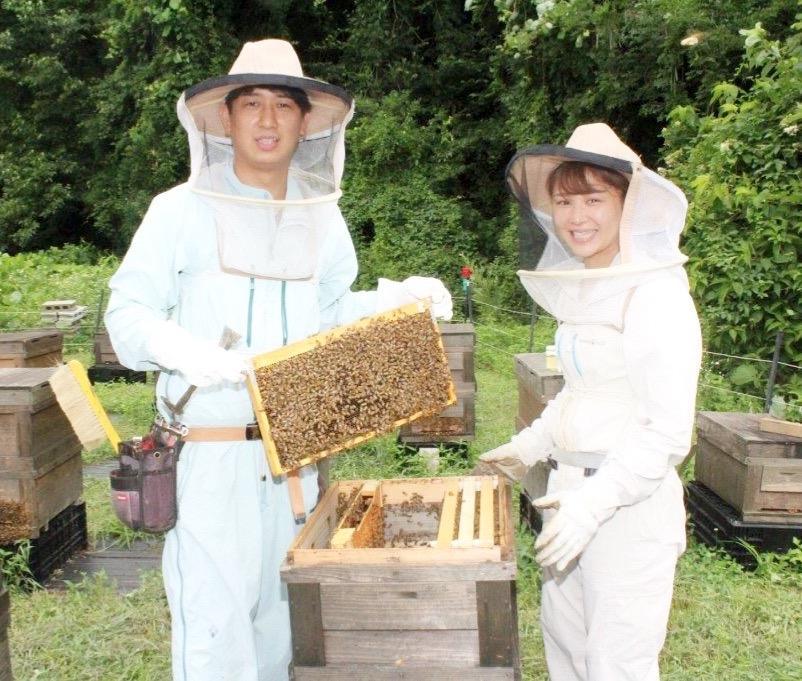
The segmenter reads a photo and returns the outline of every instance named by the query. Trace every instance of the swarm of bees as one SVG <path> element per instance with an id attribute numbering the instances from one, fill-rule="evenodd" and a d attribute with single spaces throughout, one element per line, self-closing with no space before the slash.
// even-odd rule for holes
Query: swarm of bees
<path id="1" fill-rule="evenodd" d="M 335 450 L 358 436 L 385 433 L 414 416 L 427 416 L 439 413 L 448 403 L 452 388 L 450 373 L 437 330 L 427 310 L 398 319 L 380 320 L 352 331 L 312 349 L 271 365 L 256 369 L 255 376 L 280 462 L 286 470 L 319 453 Z"/>

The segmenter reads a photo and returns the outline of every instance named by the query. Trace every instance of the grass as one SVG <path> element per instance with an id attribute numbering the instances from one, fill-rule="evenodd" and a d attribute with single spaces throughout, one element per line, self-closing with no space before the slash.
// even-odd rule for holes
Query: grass
<path id="1" fill-rule="evenodd" d="M 679 563 L 668 640 L 662 656 L 662 679 L 669 681 L 711 680 L 722 681 L 802 681 L 802 619 L 802 548 L 798 547 L 785 556 L 761 554 L 758 570 L 746 572 L 726 556 L 692 542 Z M 158 680 L 169 678 L 169 615 L 158 574 L 148 574 L 140 589 L 122 597 L 102 575 L 89 578 L 65 592 L 13 590 L 10 640 L 16 681 Z M 478 454 L 504 442 L 513 433 L 517 393 L 512 354 L 528 350 L 529 326 L 490 320 L 477 322 L 477 438 L 465 449 L 442 449 L 437 475 L 453 475 L 469 470 Z M 539 570 L 533 560 L 532 537 L 520 527 L 517 534 L 519 631 L 524 681 L 547 680 L 539 624 Z M 393 434 L 335 458 L 332 475 L 336 480 L 431 475 L 421 458 L 398 446 Z M 152 415 L 152 385 L 105 384 L 97 386 L 101 401 L 111 412 L 123 437 L 143 431 Z M 94 542 L 114 538 L 124 545 L 137 537 L 115 520 L 108 503 L 108 482 L 104 479 L 85 479 L 84 495 L 88 505 L 90 539 Z M 535 350 L 542 350 L 553 329 L 542 323 L 535 334 Z M 111 451 L 100 448 L 86 455 L 87 463 L 107 459 Z"/>

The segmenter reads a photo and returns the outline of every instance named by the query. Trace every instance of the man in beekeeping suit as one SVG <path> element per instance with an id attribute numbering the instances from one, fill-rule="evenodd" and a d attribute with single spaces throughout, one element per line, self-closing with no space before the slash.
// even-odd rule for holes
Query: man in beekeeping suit
<path id="1" fill-rule="evenodd" d="M 678 187 L 642 165 L 638 156 L 605 124 L 578 126 L 565 146 L 542 145 L 518 152 L 507 167 L 507 186 L 533 224 L 540 227 L 544 248 L 535 270 L 518 272 L 529 295 L 559 321 L 555 342 L 566 385 L 536 420 L 507 443 L 479 457 L 513 478 L 520 478 L 530 466 L 545 459 L 551 468 L 547 494 L 533 503 L 544 511 L 544 527 L 536 542 L 537 559 L 544 568 L 541 619 L 549 673 L 554 681 L 656 681 L 659 677 L 658 656 L 665 639 L 676 560 L 685 548 L 683 492 L 675 467 L 689 451 L 701 354 L 700 330 L 678 246 L 688 204 Z"/>
<path id="2" fill-rule="evenodd" d="M 358 270 L 353 244 L 337 205 L 344 158 L 344 132 L 353 112 L 352 99 L 342 88 L 304 76 L 293 46 L 280 39 L 246 43 L 227 75 L 206 80 L 184 91 L 176 107 L 189 139 L 191 170 L 189 181 L 155 197 L 120 267 L 110 282 L 111 296 L 105 319 L 118 358 L 131 369 L 160 369 L 157 391 L 159 409 L 168 420 L 174 416 L 169 410 L 190 385 L 198 386 L 180 417 L 189 430 L 178 467 L 178 522 L 166 537 L 162 568 L 172 620 L 172 678 L 177 681 L 279 681 L 288 677 L 290 638 L 287 600 L 280 581 L 279 566 L 298 527 L 291 508 L 291 495 L 310 511 L 319 494 L 315 467 L 301 470 L 299 495 L 288 491 L 287 479 L 271 477 L 260 441 L 248 441 L 245 426 L 255 418 L 243 379 L 247 358 L 363 316 L 421 298 L 431 298 L 435 315 L 450 318 L 452 300 L 440 280 L 415 276 L 402 282 L 380 280 L 377 291 L 350 292 Z M 217 345 L 226 326 L 242 337 L 229 351 Z"/>

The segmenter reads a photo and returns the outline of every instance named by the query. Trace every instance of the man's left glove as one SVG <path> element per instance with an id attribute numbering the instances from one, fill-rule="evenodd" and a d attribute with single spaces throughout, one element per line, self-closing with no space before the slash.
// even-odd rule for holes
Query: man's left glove
<path id="1" fill-rule="evenodd" d="M 551 508 L 556 509 L 556 513 L 544 526 L 535 543 L 537 562 L 543 566 L 555 565 L 557 571 L 563 571 L 572 560 L 584 550 L 606 517 L 598 518 L 584 498 L 581 489 L 548 494 L 533 501 L 533 505 L 539 509 Z"/>
<path id="2" fill-rule="evenodd" d="M 412 276 L 400 282 L 382 278 L 378 279 L 377 296 L 377 311 L 391 309 L 425 299 L 430 299 L 432 304 L 433 317 L 447 321 L 451 319 L 453 314 L 453 305 L 451 295 L 445 286 L 439 279 L 430 277 Z"/>

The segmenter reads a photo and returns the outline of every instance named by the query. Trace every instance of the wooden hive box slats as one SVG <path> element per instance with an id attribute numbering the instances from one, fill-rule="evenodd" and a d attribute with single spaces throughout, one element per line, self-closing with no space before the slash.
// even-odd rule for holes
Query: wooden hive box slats
<path id="1" fill-rule="evenodd" d="M 475 630 L 425 631 L 384 630 L 380 631 L 336 631 L 325 631 L 324 635 L 327 664 L 334 666 L 346 664 L 361 665 L 372 665 L 397 660 L 400 666 L 411 666 L 424 667 L 430 665 L 460 667 L 474 667 L 479 665 L 479 653 L 478 638 Z"/>
<path id="2" fill-rule="evenodd" d="M 441 518 L 438 534 L 437 545 L 442 548 L 448 548 L 453 540 L 454 528 L 456 517 L 456 511 L 460 490 L 458 482 L 454 481 L 447 489 L 445 493 Z"/>
<path id="3" fill-rule="evenodd" d="M 427 504 L 439 503 L 439 519 L 433 526 L 429 545 L 396 550 L 378 549 L 320 549 L 298 561 L 311 537 L 297 537 L 281 571 L 288 588 L 293 642 L 293 678 L 315 680 L 346 679 L 495 681 L 520 679 L 515 581 L 515 552 L 513 543 L 509 484 L 492 475 L 412 480 L 364 481 L 373 495 L 371 506 L 381 501 L 382 508 L 398 507 L 414 518 L 415 509 Z M 355 508 L 355 499 L 361 496 L 360 481 L 350 481 L 341 490 L 336 482 L 322 503 L 321 515 L 330 516 L 331 499 L 339 499 L 341 515 Z M 325 522 L 331 536 L 344 528 L 342 518 Z M 475 545 L 492 537 L 492 551 Z"/>
<path id="4" fill-rule="evenodd" d="M 388 612 L 392 612 L 392 627 L 396 630 L 477 629 L 477 617 L 475 605 L 476 591 L 474 582 L 460 581 L 451 583 L 411 582 L 368 584 L 322 584 L 320 590 L 323 628 L 327 630 L 381 630 L 387 626 Z"/>

